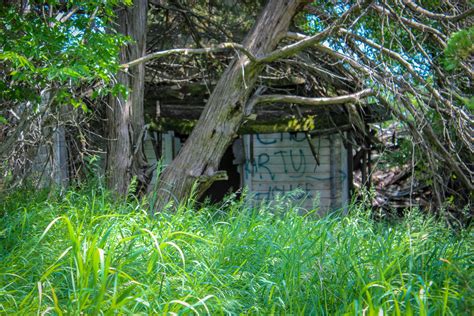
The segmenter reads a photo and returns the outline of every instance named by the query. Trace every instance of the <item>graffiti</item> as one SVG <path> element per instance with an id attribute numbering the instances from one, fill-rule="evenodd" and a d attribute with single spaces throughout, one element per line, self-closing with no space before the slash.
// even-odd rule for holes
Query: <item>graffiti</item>
<path id="1" fill-rule="evenodd" d="M 257 134 L 256 137 L 257 141 L 261 144 L 267 145 L 274 144 L 277 142 L 277 139 L 273 139 L 265 140 L 267 139 L 262 139 L 260 134 Z"/>
<path id="2" fill-rule="evenodd" d="M 314 190 L 313 188 L 313 184 L 308 182 L 301 182 L 303 183 L 291 184 L 286 184 L 282 183 L 269 185 L 270 186 L 265 187 L 263 191 L 258 191 L 254 194 L 256 199 L 266 199 L 271 200 L 276 198 L 280 195 L 283 195 L 288 193 L 292 193 L 290 197 L 293 200 L 297 200 L 310 199 L 314 198 L 313 194 Z"/>
<path id="3" fill-rule="evenodd" d="M 318 166 L 312 156 L 304 134 L 300 133 L 281 133 L 277 134 L 255 135 L 253 144 L 254 148 L 252 152 L 253 157 L 247 157 L 244 166 L 244 179 L 253 183 L 253 190 L 257 199 L 273 199 L 277 196 L 283 194 L 296 191 L 290 198 L 300 200 L 305 198 L 314 199 L 317 190 L 316 187 L 322 187 L 316 183 L 326 182 L 328 188 L 334 179 L 338 182 L 342 182 L 346 180 L 347 176 L 346 172 L 339 168 L 332 177 L 329 171 L 329 166 L 332 163 L 326 155 L 326 161 L 322 161 L 324 165 Z"/>
<path id="4" fill-rule="evenodd" d="M 302 142 L 306 141 L 306 137 L 301 133 L 281 133 L 277 134 L 271 134 L 271 136 L 262 134 L 257 134 L 255 138 L 256 138 L 257 144 L 268 145 L 270 145 L 279 143 L 283 143 L 287 141 L 294 142 Z"/>
<path id="5" fill-rule="evenodd" d="M 282 150 L 274 151 L 269 150 L 268 152 L 258 154 L 256 159 L 252 160 L 246 160 L 244 169 L 246 180 L 252 175 L 257 176 L 262 180 L 265 179 L 276 180 L 276 173 L 281 173 L 285 174 L 292 178 L 300 178 L 305 176 L 307 164 L 306 161 L 306 157 L 300 148 L 296 154 L 292 149 L 287 151 Z"/>

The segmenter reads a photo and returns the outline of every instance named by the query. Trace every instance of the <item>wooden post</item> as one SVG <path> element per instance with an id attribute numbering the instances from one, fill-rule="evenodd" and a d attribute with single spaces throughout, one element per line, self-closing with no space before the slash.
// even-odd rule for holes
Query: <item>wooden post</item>
<path id="1" fill-rule="evenodd" d="M 370 136 L 369 136 L 366 137 L 367 149 L 367 187 L 370 191 L 371 183 L 372 166 L 371 151 L 371 141 Z M 371 131 L 368 125 L 367 124 L 366 129 L 369 134 L 370 135 Z"/>
<path id="2" fill-rule="evenodd" d="M 336 168 L 338 167 L 337 164 L 338 159 L 336 159 L 336 151 L 334 139 L 334 135 L 330 135 L 328 136 L 329 142 L 329 146 L 330 168 L 330 208 L 333 209 L 337 208 L 337 172 Z"/>
<path id="3" fill-rule="evenodd" d="M 362 165 L 361 169 L 362 181 L 362 186 L 364 186 L 366 185 L 367 177 L 367 154 L 365 146 L 365 144 L 363 144 L 362 147 Z"/>
<path id="4" fill-rule="evenodd" d="M 347 139 L 346 148 L 348 153 L 347 156 L 347 160 L 348 170 L 347 174 L 348 178 L 348 198 L 351 199 L 354 190 L 353 175 L 354 170 L 353 157 L 352 135 L 349 131 L 347 134 Z"/>

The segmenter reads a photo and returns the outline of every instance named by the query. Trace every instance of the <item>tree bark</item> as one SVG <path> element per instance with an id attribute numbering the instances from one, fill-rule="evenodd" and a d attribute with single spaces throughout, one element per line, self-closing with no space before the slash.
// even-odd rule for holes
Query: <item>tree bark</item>
<path id="1" fill-rule="evenodd" d="M 145 186 L 147 182 L 146 171 L 146 161 L 141 140 L 144 132 L 144 113 L 143 109 L 144 89 L 144 64 L 139 64 L 129 68 L 127 72 L 120 72 L 117 76 L 117 83 L 126 86 L 129 92 L 127 97 L 111 97 L 110 104 L 107 110 L 108 128 L 108 145 L 106 171 L 108 188 L 121 195 L 127 194 L 132 177 L 136 176 L 139 186 Z M 145 56 L 146 34 L 147 0 L 136 0 L 132 6 L 121 8 L 118 14 L 117 31 L 131 38 L 132 42 L 120 50 L 120 64 Z"/>
<path id="2" fill-rule="evenodd" d="M 218 175 L 217 170 L 220 159 L 237 134 L 239 128 L 244 118 L 244 109 L 264 64 L 251 61 L 247 55 L 242 54 L 234 59 L 222 75 L 208 101 L 199 121 L 178 155 L 164 171 L 161 177 L 155 192 L 157 199 L 155 203 L 155 211 L 160 211 L 171 201 L 175 200 L 180 201 L 189 196 L 195 183 L 197 184 L 197 193 L 202 194 L 211 183 L 213 178 Z M 276 48 L 279 41 L 286 35 L 290 22 L 299 9 L 306 1 L 302 0 L 270 0 L 258 18 L 256 23 L 244 40 L 243 45 L 250 54 L 258 58 L 266 55 Z"/>

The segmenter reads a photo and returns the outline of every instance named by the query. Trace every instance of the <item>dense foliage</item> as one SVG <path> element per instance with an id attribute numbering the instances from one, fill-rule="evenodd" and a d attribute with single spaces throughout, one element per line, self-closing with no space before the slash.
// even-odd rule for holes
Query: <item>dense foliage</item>
<path id="1" fill-rule="evenodd" d="M 106 1 L 99 3 L 95 1 L 31 1 L 23 7 L 18 3 L 0 6 L 0 154 L 1 158 L 0 173 L 4 179 L 21 181 L 23 176 L 27 175 L 39 147 L 51 140 L 53 132 L 59 126 L 73 126 L 72 139 L 78 143 L 77 148 L 83 147 L 87 141 L 82 130 L 86 118 L 82 114 L 99 108 L 98 97 L 105 96 L 111 92 L 117 94 L 125 92 L 122 86 L 112 84 L 119 68 L 118 54 L 120 47 L 126 43 L 126 37 L 115 33 L 110 28 L 115 17 L 114 7 L 127 1 Z"/>
<path id="2" fill-rule="evenodd" d="M 16 103 L 29 101 L 38 106 L 41 102 L 40 96 L 47 91 L 51 91 L 56 97 L 56 104 L 73 104 L 77 106 L 83 100 L 76 90 L 85 85 L 89 85 L 98 80 L 102 80 L 102 87 L 106 87 L 118 70 L 118 53 L 120 46 L 124 44 L 124 38 L 107 31 L 106 26 L 112 23 L 114 2 L 110 1 L 98 6 L 94 1 L 71 1 L 66 4 L 55 3 L 32 5 L 26 12 L 20 13 L 17 7 L 11 6 L 2 7 L 0 11 L 0 63 L 1 67 L 0 96 L 3 106 L 11 106 Z"/>
<path id="3" fill-rule="evenodd" d="M 369 211 L 361 206 L 351 208 L 348 216 L 333 215 L 319 220 L 311 215 L 299 216 L 294 208 L 283 200 L 271 206 L 263 205 L 253 208 L 244 201 L 230 198 L 220 205 L 197 206 L 191 200 L 181 206 L 176 214 L 164 212 L 151 219 L 142 204 L 113 202 L 106 193 L 98 188 L 85 191 L 70 191 L 63 194 L 20 192 L 2 198 L 0 228 L 0 313 L 41 314 L 163 313 L 168 312 L 222 313 L 287 314 L 356 314 L 379 315 L 380 309 L 389 314 L 448 315 L 469 314 L 473 307 L 472 272 L 473 241 L 471 228 L 455 233 L 434 219 L 414 213 L 403 220 L 389 222 L 372 220 Z"/>

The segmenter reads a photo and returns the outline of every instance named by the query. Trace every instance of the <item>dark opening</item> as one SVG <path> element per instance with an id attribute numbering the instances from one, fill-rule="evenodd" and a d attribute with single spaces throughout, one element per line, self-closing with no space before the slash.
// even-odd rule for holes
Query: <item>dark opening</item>
<path id="1" fill-rule="evenodd" d="M 224 154 L 221 160 L 218 170 L 224 170 L 227 172 L 229 180 L 225 181 L 218 181 L 214 182 L 208 190 L 204 194 L 201 199 L 202 201 L 208 197 L 212 202 L 221 202 L 226 195 L 232 192 L 236 192 L 240 187 L 240 175 L 238 171 L 238 165 L 235 165 L 233 162 L 235 158 L 233 153 L 232 146 L 229 147 Z"/>
<path id="2" fill-rule="evenodd" d="M 222 158 L 219 166 L 218 170 L 226 171 L 228 176 L 228 181 L 218 181 L 214 182 L 208 190 L 203 194 L 199 200 L 202 202 L 206 199 L 210 199 L 210 201 L 214 203 L 221 202 L 226 195 L 230 193 L 235 192 L 239 190 L 241 185 L 240 173 L 238 171 L 239 165 L 234 163 L 235 157 L 233 149 L 233 146 L 229 146 Z M 184 144 L 188 137 L 188 135 L 175 132 L 174 136 L 180 139 L 181 144 Z M 172 155 L 176 156 L 177 152 Z"/>

